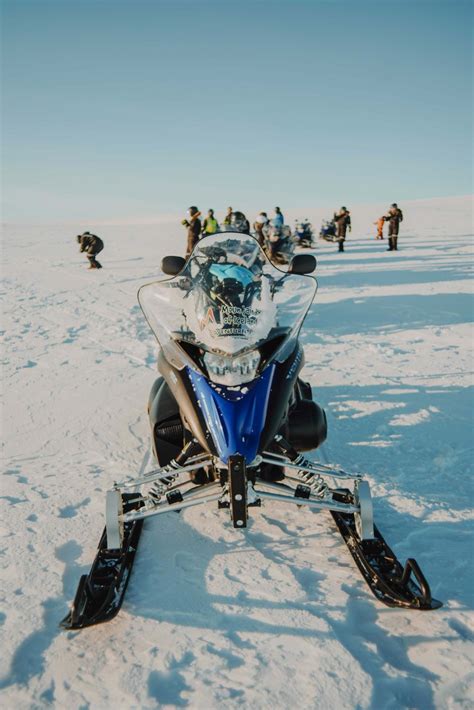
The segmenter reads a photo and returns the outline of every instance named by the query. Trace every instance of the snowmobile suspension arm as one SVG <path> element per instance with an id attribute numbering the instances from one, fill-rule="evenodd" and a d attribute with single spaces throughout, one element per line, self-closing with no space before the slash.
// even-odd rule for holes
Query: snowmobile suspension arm
<path id="1" fill-rule="evenodd" d="M 337 502 L 329 499 L 321 500 L 316 500 L 310 497 L 306 498 L 288 495 L 280 493 L 273 493 L 268 491 L 264 491 L 255 486 L 254 490 L 257 497 L 263 500 L 267 499 L 287 503 L 292 503 L 299 506 L 303 505 L 320 510 L 329 510 L 337 512 L 350 513 L 359 512 L 359 507 L 355 505 Z M 276 484 L 271 488 L 277 488 L 278 484 Z"/>
<path id="2" fill-rule="evenodd" d="M 182 473 L 194 470 L 199 467 L 211 464 L 213 459 L 209 456 L 204 456 L 200 455 L 192 458 L 185 466 L 174 467 L 170 464 L 162 468 L 155 469 L 144 474 L 140 478 L 128 479 L 125 481 L 113 484 L 115 489 L 126 489 L 133 488 L 139 485 L 151 483 L 163 479 L 176 478 Z"/>
<path id="3" fill-rule="evenodd" d="M 200 496 L 192 496 L 188 499 L 184 498 L 176 503 L 161 502 L 150 509 L 143 508 L 139 510 L 126 513 L 119 516 L 120 522 L 129 522 L 173 511 L 178 511 L 190 507 L 222 499 L 223 495 L 222 488 L 218 492 Z"/>
<path id="4" fill-rule="evenodd" d="M 336 479 L 349 479 L 356 480 L 361 478 L 361 474 L 353 473 L 349 474 L 341 469 L 333 467 L 316 462 L 311 462 L 303 457 L 299 460 L 292 461 L 287 457 L 271 452 L 265 452 L 261 457 L 261 461 L 272 465 L 295 470 L 306 473 L 310 473 L 329 476 Z"/>

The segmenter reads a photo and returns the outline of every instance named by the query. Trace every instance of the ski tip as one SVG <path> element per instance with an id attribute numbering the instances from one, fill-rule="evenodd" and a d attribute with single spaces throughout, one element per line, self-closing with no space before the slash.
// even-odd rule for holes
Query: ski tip
<path id="1" fill-rule="evenodd" d="M 59 627 L 64 630 L 73 630 L 79 627 L 75 627 L 72 622 L 72 614 L 70 610 L 67 615 L 59 622 Z"/>

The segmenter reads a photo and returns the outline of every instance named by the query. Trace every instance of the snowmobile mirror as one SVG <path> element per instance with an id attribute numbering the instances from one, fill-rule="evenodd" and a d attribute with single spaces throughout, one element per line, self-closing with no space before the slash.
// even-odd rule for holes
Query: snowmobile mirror
<path id="1" fill-rule="evenodd" d="M 185 265 L 186 261 L 183 257 L 177 256 L 167 256 L 162 259 L 161 269 L 164 273 L 168 275 L 174 276 L 181 272 Z"/>
<path id="2" fill-rule="evenodd" d="M 295 255 L 291 260 L 288 269 L 288 273 L 299 274 L 309 274 L 313 272 L 316 268 L 317 263 L 316 259 L 313 255 L 305 254 Z"/>

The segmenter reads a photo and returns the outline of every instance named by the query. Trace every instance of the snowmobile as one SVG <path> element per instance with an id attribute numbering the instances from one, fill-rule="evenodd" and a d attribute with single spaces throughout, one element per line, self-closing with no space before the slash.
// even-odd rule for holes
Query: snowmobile
<path id="1" fill-rule="evenodd" d="M 296 220 L 295 223 L 294 238 L 296 245 L 305 248 L 311 248 L 314 244 L 314 235 L 312 226 L 308 219 L 301 221 Z"/>
<path id="2" fill-rule="evenodd" d="M 227 232 L 201 238 L 187 261 L 177 256 L 164 257 L 161 270 L 171 278 L 143 285 L 138 292 L 139 304 L 159 344 L 158 377 L 151 388 L 148 410 L 156 468 L 113 485 L 106 495 L 105 526 L 91 570 L 81 577 L 72 608 L 61 625 L 68 629 L 78 629 L 112 619 L 121 608 L 145 518 L 212 503 L 229 514 L 233 528 L 245 529 L 249 516 L 263 506 L 278 502 L 319 511 L 329 511 L 359 570 L 377 599 L 389 606 L 425 610 L 439 607 L 417 562 L 410 558 L 403 567 L 374 524 L 370 484 L 361 476 L 308 457 L 307 452 L 316 450 L 327 438 L 327 422 L 324 410 L 313 398 L 311 386 L 299 376 L 305 359 L 298 335 L 316 293 L 315 258 L 307 253 L 293 256 L 286 273 L 270 262 L 253 236 Z"/>
<path id="3" fill-rule="evenodd" d="M 327 241 L 332 242 L 337 241 L 336 225 L 334 220 L 324 220 L 321 226 L 319 237 Z"/>
<path id="4" fill-rule="evenodd" d="M 278 226 L 269 223 L 263 227 L 263 232 L 265 243 L 265 252 L 270 260 L 276 264 L 284 265 L 289 264 L 294 252 L 295 244 L 291 233 L 291 229 L 288 225 Z"/>

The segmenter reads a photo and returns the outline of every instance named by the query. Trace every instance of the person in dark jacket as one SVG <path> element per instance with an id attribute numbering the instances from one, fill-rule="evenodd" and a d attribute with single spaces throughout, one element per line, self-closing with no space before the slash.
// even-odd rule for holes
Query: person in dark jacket
<path id="1" fill-rule="evenodd" d="M 392 204 L 385 218 L 389 223 L 389 244 L 388 251 L 398 250 L 397 241 L 398 243 L 399 226 L 403 219 L 403 214 L 401 210 L 396 203 L 392 203 Z"/>
<path id="2" fill-rule="evenodd" d="M 231 224 L 232 215 L 233 213 L 233 209 L 232 207 L 228 207 L 227 209 L 227 213 L 226 214 L 223 221 L 223 225 L 228 226 Z"/>
<path id="3" fill-rule="evenodd" d="M 194 247 L 199 240 L 202 226 L 199 217 L 201 213 L 196 206 L 191 206 L 186 213 L 186 218 L 181 222 L 187 229 L 187 241 L 186 258 L 189 257 Z"/>
<path id="4" fill-rule="evenodd" d="M 334 214 L 334 221 L 336 225 L 336 239 L 339 245 L 339 252 L 344 252 L 344 242 L 346 238 L 346 232 L 348 228 L 351 232 L 351 220 L 350 213 L 345 206 L 342 206 L 339 212 Z"/>
<path id="5" fill-rule="evenodd" d="M 269 221 L 268 218 L 267 213 L 263 212 L 260 212 L 255 221 L 253 225 L 254 230 L 259 243 L 262 248 L 263 248 L 265 244 L 264 229 L 265 225 L 267 225 Z"/>
<path id="6" fill-rule="evenodd" d="M 102 265 L 96 260 L 96 255 L 103 250 L 104 246 L 103 241 L 97 236 L 87 231 L 81 235 L 77 235 L 77 241 L 80 245 L 80 252 L 85 252 L 90 264 L 88 269 L 101 269 Z"/>

